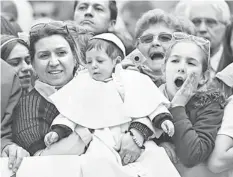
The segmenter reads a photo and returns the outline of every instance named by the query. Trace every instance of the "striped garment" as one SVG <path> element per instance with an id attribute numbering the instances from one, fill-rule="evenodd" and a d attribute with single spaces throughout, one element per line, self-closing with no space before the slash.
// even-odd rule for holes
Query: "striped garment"
<path id="1" fill-rule="evenodd" d="M 13 139 L 15 143 L 16 143 L 28 151 L 32 155 L 39 150 L 46 148 L 44 141 L 44 136 L 49 132 L 51 124 L 53 120 L 59 113 L 55 106 L 51 103 L 47 101 L 44 97 L 43 98 L 35 88 L 31 92 L 26 95 L 22 96 L 17 106 L 13 115 L 13 128 L 12 126 L 13 134 Z"/>

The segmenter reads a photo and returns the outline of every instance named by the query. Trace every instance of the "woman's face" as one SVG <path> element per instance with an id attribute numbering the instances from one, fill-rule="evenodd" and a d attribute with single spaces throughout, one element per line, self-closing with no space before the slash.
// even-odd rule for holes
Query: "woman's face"
<path id="1" fill-rule="evenodd" d="M 174 31 L 173 29 L 168 28 L 165 24 L 161 23 L 160 24 L 156 24 L 149 26 L 149 28 L 143 32 L 140 38 L 142 39 L 144 38 L 146 42 L 139 42 L 137 47 L 147 59 L 147 61 L 145 63 L 150 69 L 156 73 L 157 72 L 161 73 L 161 69 L 164 63 L 164 59 L 165 53 L 169 46 L 171 45 L 172 41 L 170 40 L 171 36 Z M 152 41 L 146 41 L 147 36 L 152 36 L 150 35 L 154 35 L 154 37 Z"/>
<path id="2" fill-rule="evenodd" d="M 191 42 L 183 41 L 185 42 L 180 42 L 174 45 L 173 49 L 172 47 L 171 53 L 166 63 L 165 71 L 166 81 L 166 85 L 167 91 L 170 97 L 173 98 L 177 91 L 179 90 L 186 79 L 188 75 L 192 74 L 190 73 L 195 73 L 197 77 L 196 77 L 198 84 L 202 84 L 204 78 L 202 70 L 203 66 L 204 53 L 203 52 L 195 43 Z"/>
<path id="3" fill-rule="evenodd" d="M 35 53 L 33 63 L 33 65 L 40 80 L 43 82 L 53 86 L 57 86 L 59 87 L 63 86 L 70 81 L 73 77 L 73 73 L 75 65 L 75 59 L 72 52 L 68 42 L 66 40 L 63 36 L 59 35 L 50 35 L 52 36 L 42 38 L 35 43 Z"/>
<path id="4" fill-rule="evenodd" d="M 31 80 L 32 70 L 31 61 L 29 53 L 29 50 L 23 45 L 19 43 L 17 43 L 6 60 L 6 62 L 12 66 L 13 66 L 19 77 L 21 84 L 23 88 L 29 88 L 31 85 Z"/>

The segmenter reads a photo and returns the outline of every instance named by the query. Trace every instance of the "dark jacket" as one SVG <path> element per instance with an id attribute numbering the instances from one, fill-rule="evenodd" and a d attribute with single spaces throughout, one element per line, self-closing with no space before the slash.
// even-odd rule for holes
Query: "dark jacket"
<path id="1" fill-rule="evenodd" d="M 39 150 L 46 148 L 44 141 L 44 136 L 49 132 L 51 124 L 53 120 L 59 113 L 55 106 L 51 103 L 46 100 L 35 88 L 31 92 L 26 95 L 22 96 L 18 104 L 14 113 L 13 124 L 13 140 L 19 145 L 28 151 L 32 155 Z"/>
<path id="2" fill-rule="evenodd" d="M 1 59 L 1 152 L 5 146 L 12 143 L 12 113 L 20 98 L 22 93 L 22 88 L 21 90 L 20 82 L 15 72 L 11 66 Z"/>
<path id="3" fill-rule="evenodd" d="M 185 107 L 175 107 L 170 110 L 173 117 L 175 128 L 175 133 L 172 140 L 175 145 L 176 149 L 176 153 L 178 157 L 184 165 L 188 167 L 192 167 L 202 162 L 206 161 L 209 156 L 213 150 L 218 130 L 220 128 L 223 116 L 225 101 L 224 96 L 220 92 L 214 91 L 210 91 L 208 92 L 200 92 L 194 95 L 190 100 Z"/>

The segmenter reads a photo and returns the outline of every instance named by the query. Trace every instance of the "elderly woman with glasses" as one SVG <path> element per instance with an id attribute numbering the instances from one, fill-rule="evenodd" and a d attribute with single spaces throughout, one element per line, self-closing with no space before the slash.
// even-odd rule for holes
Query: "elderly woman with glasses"
<path id="1" fill-rule="evenodd" d="M 13 137 L 14 141 L 28 151 L 32 155 L 38 154 L 43 155 L 42 151 L 45 149 L 44 136 L 49 131 L 52 121 L 59 113 L 56 107 L 50 102 L 49 96 L 65 85 L 73 78 L 79 64 L 79 61 L 82 56 L 78 45 L 75 41 L 76 36 L 72 35 L 79 35 L 79 31 L 71 24 L 68 25 L 59 21 L 56 21 L 48 23 L 38 24 L 32 27 L 30 31 L 30 54 L 33 67 L 37 73 L 38 79 L 35 83 L 35 87 L 30 91 L 31 92 L 20 99 L 13 116 Z M 62 147 L 64 151 L 66 146 L 72 147 L 68 145 Z"/>
<path id="2" fill-rule="evenodd" d="M 31 64 L 31 58 L 29 52 L 29 47 L 27 43 L 24 40 L 14 36 L 8 35 L 2 35 L 1 38 L 1 58 L 13 67 L 17 74 L 20 80 L 21 85 L 23 89 L 23 93 L 25 93 L 29 92 L 32 88 L 32 74 L 33 72 Z"/>
<path id="3" fill-rule="evenodd" d="M 155 9 L 147 12 L 143 14 L 141 18 L 137 21 L 135 33 L 136 46 L 145 58 L 145 59 L 140 60 L 144 62 L 143 64 L 138 64 L 138 69 L 143 73 L 149 76 L 157 86 L 159 86 L 164 83 L 164 78 L 163 74 L 162 69 L 164 62 L 164 57 L 167 49 L 172 43 L 172 32 L 185 32 L 191 34 L 195 33 L 194 26 L 190 25 L 191 21 L 182 17 L 177 17 L 164 11 L 160 9 Z M 129 60 L 122 61 L 123 67 L 127 68 L 130 64 Z M 136 53 L 135 55 L 141 55 Z"/>

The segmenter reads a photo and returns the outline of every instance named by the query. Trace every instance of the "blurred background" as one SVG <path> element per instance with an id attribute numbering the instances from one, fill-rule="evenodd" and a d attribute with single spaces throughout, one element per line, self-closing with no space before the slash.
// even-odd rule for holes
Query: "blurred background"
<path id="1" fill-rule="evenodd" d="M 74 1 L 52 1 L 20 0 L 1 0 L 1 14 L 11 21 L 16 21 L 24 31 L 28 31 L 31 25 L 41 20 L 55 19 L 56 20 L 73 20 L 73 7 Z M 119 19 L 117 25 L 119 29 L 122 24 L 122 19 L 129 21 L 129 19 L 138 19 L 141 15 L 143 13 L 148 10 L 155 8 L 160 8 L 166 11 L 171 11 L 178 1 L 157 1 L 159 0 L 153 1 L 128 1 L 118 0 L 119 15 Z M 233 12 L 233 1 L 227 1 L 231 9 L 232 14 Z M 129 13 L 133 10 L 138 13 Z M 123 23 L 127 26 L 127 22 Z M 120 17 L 124 16 L 124 18 Z M 132 20 L 132 24 L 134 21 Z"/>

